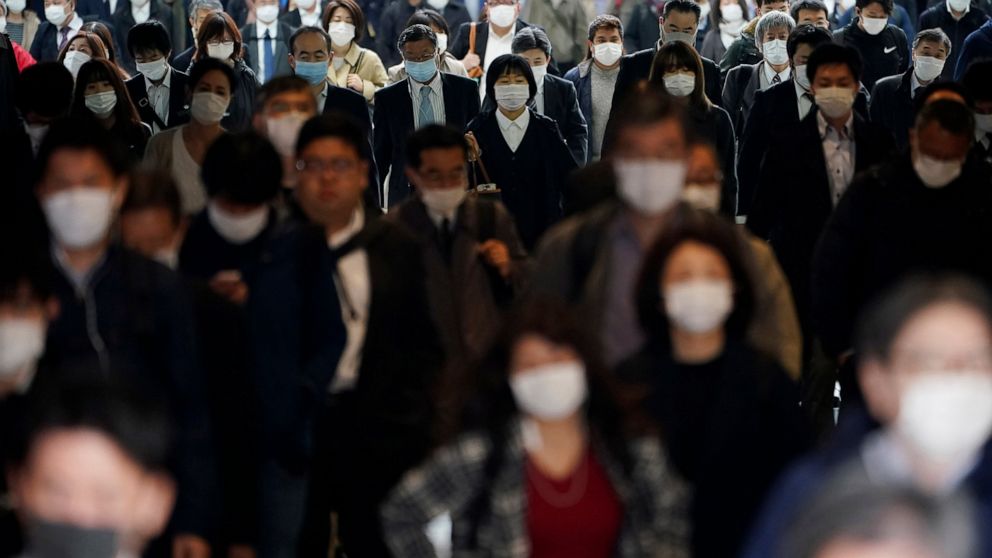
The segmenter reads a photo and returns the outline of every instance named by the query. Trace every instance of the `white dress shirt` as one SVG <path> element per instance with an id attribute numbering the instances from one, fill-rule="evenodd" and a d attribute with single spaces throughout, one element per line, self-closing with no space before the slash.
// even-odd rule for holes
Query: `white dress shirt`
<path id="1" fill-rule="evenodd" d="M 73 12 L 72 17 L 68 24 L 65 25 L 61 28 L 57 28 L 57 31 L 55 35 L 56 48 L 61 42 L 61 33 L 62 29 L 67 27 L 69 30 L 66 36 L 66 44 L 74 38 L 83 25 L 84 23 L 79 13 Z"/>
<path id="2" fill-rule="evenodd" d="M 485 57 L 482 61 L 484 71 L 488 71 L 491 62 L 501 55 L 512 54 L 511 46 L 515 31 L 516 22 L 514 22 L 514 28 L 503 37 L 498 37 L 490 24 L 486 46 Z M 486 94 L 486 79 L 480 80 L 480 94 L 483 99 Z"/>
<path id="3" fill-rule="evenodd" d="M 131 12 L 136 24 L 145 23 L 150 17 L 151 1 L 147 1 L 143 6 L 136 6 L 132 1 L 131 6 Z"/>
<path id="4" fill-rule="evenodd" d="M 496 118 L 503 137 L 512 152 L 516 152 L 526 133 L 530 118 L 529 113 L 529 109 L 525 109 L 515 120 L 511 120 L 507 117 L 498 109 L 496 111 Z"/>
<path id="5" fill-rule="evenodd" d="M 371 299 L 371 280 L 367 252 L 362 248 L 356 248 L 338 260 L 334 280 L 340 303 L 343 321 L 347 332 L 347 341 L 339 361 L 335 376 L 329 388 L 331 393 L 338 393 L 355 387 L 362 361 L 362 352 L 366 337 Z M 364 228 L 365 222 L 363 211 L 359 206 L 346 228 L 330 236 L 327 243 L 332 250 L 341 247 Z"/>
<path id="6" fill-rule="evenodd" d="M 818 111 L 817 116 L 818 125 L 831 188 L 831 199 L 835 208 L 853 178 L 855 166 L 855 142 L 853 132 L 853 111 L 841 132 L 828 124 L 822 114 Z"/>
<path id="7" fill-rule="evenodd" d="M 905 446 L 892 431 L 881 430 L 869 434 L 861 445 L 860 456 L 870 481 L 877 484 L 919 484 L 914 475 L 913 460 Z M 975 456 L 970 459 L 966 459 L 946 471 L 935 488 L 938 494 L 947 495 L 958 489 L 979 463 L 979 457 Z"/>
<path id="8" fill-rule="evenodd" d="M 170 65 L 166 65 L 166 71 L 161 83 L 157 85 L 152 82 L 147 76 L 144 76 L 145 85 L 149 102 L 154 112 L 161 120 L 164 124 L 168 125 L 168 121 L 170 109 L 169 105 L 171 74 L 172 69 Z M 153 133 L 158 133 L 161 129 L 157 122 L 152 121 L 152 127 Z"/>
<path id="9" fill-rule="evenodd" d="M 444 105 L 443 84 L 440 71 L 438 71 L 429 83 L 425 84 L 417 82 L 411 78 L 407 78 L 409 92 L 411 97 L 414 119 L 415 129 L 419 129 L 423 125 L 420 121 L 420 106 L 422 95 L 422 88 L 428 87 L 430 101 L 436 124 L 446 122 Z"/>
<path id="10" fill-rule="evenodd" d="M 328 82 L 325 80 L 323 89 L 321 91 L 316 97 L 317 105 L 317 114 L 323 114 L 327 98 L 328 92 Z"/>
<path id="11" fill-rule="evenodd" d="M 544 86 L 546 79 L 541 79 L 537 84 L 537 93 L 535 96 L 535 105 L 539 114 L 544 115 L 545 113 L 544 90 Z"/>
<path id="12" fill-rule="evenodd" d="M 784 82 L 791 77 L 791 67 L 787 65 L 785 69 L 782 72 L 776 73 L 769 63 L 765 62 L 761 65 L 762 71 L 759 77 L 760 90 L 764 90 L 771 86 L 776 75 L 778 75 L 780 82 Z"/>
<path id="13" fill-rule="evenodd" d="M 315 2 L 313 12 L 307 12 L 301 9 L 299 11 L 302 26 L 321 26 L 320 23 L 321 12 L 317 2 Z"/>
<path id="14" fill-rule="evenodd" d="M 265 66 L 265 51 L 266 43 L 264 38 L 267 31 L 271 39 L 269 46 L 272 50 L 274 61 L 274 56 L 278 39 L 278 18 L 268 25 L 256 19 L 257 53 L 258 69 L 257 76 L 260 82 L 264 81 L 266 69 Z"/>
<path id="15" fill-rule="evenodd" d="M 793 81 L 794 87 L 796 92 L 798 111 L 800 121 L 806 117 L 810 111 L 814 103 L 811 92 L 804 89 L 794 79 Z"/>

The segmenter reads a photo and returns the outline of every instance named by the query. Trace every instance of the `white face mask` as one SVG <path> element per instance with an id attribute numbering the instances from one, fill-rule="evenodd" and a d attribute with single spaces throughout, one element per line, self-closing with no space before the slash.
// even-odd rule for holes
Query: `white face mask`
<path id="1" fill-rule="evenodd" d="M 9 11 L 13 13 L 21 13 L 26 7 L 26 0 L 9 0 L 6 4 Z"/>
<path id="2" fill-rule="evenodd" d="M 739 4 L 729 4 L 731 5 L 721 6 L 720 11 L 723 21 L 729 23 L 737 23 L 743 21 L 743 10 Z"/>
<path id="3" fill-rule="evenodd" d="M 948 0 L 948 4 L 953 11 L 958 12 L 965 12 L 969 8 L 970 2 L 969 0 Z"/>
<path id="4" fill-rule="evenodd" d="M 49 124 L 29 124 L 25 123 L 24 128 L 30 140 L 33 153 L 37 154 L 41 143 L 49 129 Z"/>
<path id="5" fill-rule="evenodd" d="M 643 159 L 639 160 L 617 159 L 614 163 L 619 197 L 631 208 L 640 213 L 651 216 L 659 214 L 673 207 L 681 198 L 686 170 L 686 162 L 678 160 Z"/>
<path id="6" fill-rule="evenodd" d="M 805 64 L 795 66 L 793 73 L 793 77 L 801 88 L 807 91 L 811 90 L 810 89 L 810 84 L 808 76 L 806 71 L 807 65 Z"/>
<path id="7" fill-rule="evenodd" d="M 719 183 L 705 184 L 697 184 L 691 183 L 685 185 L 682 199 L 694 208 L 706 211 L 718 212 L 721 198 L 721 186 Z"/>
<path id="8" fill-rule="evenodd" d="M 47 222 L 59 244 L 67 248 L 74 249 L 88 248 L 98 243 L 106 237 L 113 217 L 114 207 L 114 193 L 107 188 L 84 187 L 74 187 L 56 193 L 44 199 L 42 203 Z"/>
<path id="9" fill-rule="evenodd" d="M 335 46 L 342 47 L 349 45 L 355 36 L 356 29 L 354 25 L 343 21 L 333 22 L 328 26 L 328 34 L 331 36 L 332 42 Z"/>
<path id="10" fill-rule="evenodd" d="M 705 3 L 703 4 L 699 4 L 701 12 L 700 17 L 700 21 L 705 21 L 711 11 L 711 7 L 709 3 Z"/>
<path id="11" fill-rule="evenodd" d="M 622 45 L 615 43 L 601 43 L 594 46 L 593 51 L 593 58 L 602 65 L 607 67 L 612 66 L 618 62 L 622 55 Z"/>
<path id="12" fill-rule="evenodd" d="M 514 375 L 509 381 L 517 406 L 522 413 L 544 420 L 558 420 L 566 418 L 579 410 L 587 396 L 587 385 L 584 365 L 580 362 L 575 361 L 551 364 L 533 368 Z"/>
<path id="13" fill-rule="evenodd" d="M 267 24 L 274 22 L 278 16 L 279 12 L 279 7 L 276 5 L 267 4 L 256 8 L 256 18 L 261 22 Z"/>
<path id="14" fill-rule="evenodd" d="M 0 379 L 9 378 L 20 373 L 33 366 L 43 353 L 45 344 L 46 328 L 45 322 L 39 319 L 17 318 L 2 318 L 0 322 Z"/>
<path id="15" fill-rule="evenodd" d="M 544 79 L 547 74 L 548 64 L 536 66 L 531 66 L 531 69 L 534 75 L 535 81 L 538 85 L 539 90 Z"/>
<path id="16" fill-rule="evenodd" d="M 448 5 L 448 0 L 427 0 L 428 5 L 436 11 L 442 12 L 444 8 Z"/>
<path id="17" fill-rule="evenodd" d="M 977 113 L 973 116 L 975 117 L 976 127 L 977 130 L 987 133 L 992 133 L 992 114 L 977 114 Z"/>
<path id="18" fill-rule="evenodd" d="M 666 90 L 672 95 L 678 97 L 684 97 L 689 95 L 695 90 L 695 75 L 683 73 L 672 73 L 664 76 L 664 82 Z"/>
<path id="19" fill-rule="evenodd" d="M 733 309 L 733 287 L 729 281 L 716 279 L 691 279 L 674 284 L 661 290 L 666 314 L 675 326 L 682 330 L 697 334 L 710 332 L 722 326 Z"/>
<path id="20" fill-rule="evenodd" d="M 202 124 L 213 124 L 219 122 L 223 117 L 229 104 L 229 98 L 210 92 L 198 92 L 193 94 L 190 109 L 190 113 L 192 117 Z"/>
<path id="21" fill-rule="evenodd" d="M 782 65 L 788 62 L 787 46 L 785 40 L 776 39 L 770 41 L 764 42 L 762 46 L 762 51 L 764 59 L 770 64 L 775 65 Z"/>
<path id="22" fill-rule="evenodd" d="M 959 464 L 973 458 L 992 433 L 992 378 L 987 373 L 963 371 L 934 371 L 922 373 L 907 386 L 900 396 L 899 412 L 894 426 L 896 431 L 919 455 L 934 464 L 945 466 Z"/>
<path id="23" fill-rule="evenodd" d="M 852 89 L 841 87 L 830 87 L 826 88 L 821 88 L 814 92 L 815 103 L 824 114 L 826 116 L 830 118 L 839 118 L 850 112 L 853 106 L 855 98 L 855 93 Z"/>
<path id="24" fill-rule="evenodd" d="M 866 33 L 870 35 L 879 35 L 887 26 L 888 18 L 882 18 L 862 17 L 862 24 Z"/>
<path id="25" fill-rule="evenodd" d="M 153 61 L 141 63 L 141 62 L 136 63 L 136 70 L 152 81 L 162 80 L 168 68 L 167 60 L 164 57 Z"/>
<path id="26" fill-rule="evenodd" d="M 297 3 L 297 8 L 304 11 L 308 11 L 312 9 L 316 3 L 316 0 L 297 0 L 296 5 Z"/>
<path id="27" fill-rule="evenodd" d="M 44 9 L 46 20 L 56 27 L 61 27 L 68 16 L 66 9 L 68 5 L 50 5 Z"/>
<path id="28" fill-rule="evenodd" d="M 660 34 L 665 44 L 678 41 L 691 46 L 695 46 L 696 37 L 696 33 L 689 33 L 668 31 L 664 30 L 663 25 L 659 25 L 660 30 Z"/>
<path id="29" fill-rule="evenodd" d="M 918 79 L 922 82 L 929 82 L 941 75 L 946 61 L 929 56 L 918 56 L 914 63 L 914 70 Z"/>
<path id="30" fill-rule="evenodd" d="M 269 215 L 269 210 L 266 205 L 245 214 L 235 215 L 229 213 L 220 207 L 214 202 L 210 202 L 207 207 L 208 220 L 221 237 L 233 244 L 244 244 L 256 238 L 264 229 L 268 223 Z"/>
<path id="31" fill-rule="evenodd" d="M 266 125 L 268 138 L 275 148 L 278 153 L 284 157 L 292 157 L 295 153 L 295 148 L 299 133 L 303 125 L 309 118 L 309 116 L 298 112 L 292 112 L 281 116 L 267 118 Z"/>
<path id="32" fill-rule="evenodd" d="M 516 10 L 515 6 L 507 5 L 499 5 L 497 6 L 490 6 L 489 11 L 489 21 L 496 26 L 505 28 L 512 26 L 516 17 Z"/>
<path id="33" fill-rule="evenodd" d="M 84 97 L 84 103 L 87 108 L 94 113 L 97 118 L 106 119 L 112 114 L 117 103 L 116 93 L 113 91 L 108 91 L 86 95 Z"/>
<path id="34" fill-rule="evenodd" d="M 448 35 L 443 33 L 436 33 L 437 41 L 437 45 L 438 51 L 442 53 L 447 50 L 448 42 Z"/>
<path id="35" fill-rule="evenodd" d="M 942 188 L 949 184 L 961 174 L 963 163 L 962 161 L 948 161 L 935 159 L 921 153 L 917 152 L 913 162 L 913 167 L 920 179 L 927 187 L 934 188 Z"/>
<path id="36" fill-rule="evenodd" d="M 234 52 L 234 44 L 231 40 L 219 43 L 207 43 L 207 53 L 209 57 L 226 62 L 229 60 Z"/>
<path id="37" fill-rule="evenodd" d="M 91 56 L 81 51 L 71 51 L 66 53 L 62 64 L 69 70 L 74 80 L 75 80 L 82 65 L 91 60 Z"/>
<path id="38" fill-rule="evenodd" d="M 459 206 L 460 206 L 467 196 L 467 190 L 460 187 L 458 188 L 419 189 L 419 194 L 422 201 L 427 208 L 436 213 L 449 218 Z"/>
<path id="39" fill-rule="evenodd" d="M 495 100 L 498 106 L 508 111 L 515 111 L 525 106 L 530 97 L 529 85 L 525 84 L 509 84 L 505 85 L 494 85 L 494 94 Z"/>
<path id="40" fill-rule="evenodd" d="M 0 16 L 0 33 L 4 33 L 6 31 L 6 27 L 7 21 L 5 16 Z"/>

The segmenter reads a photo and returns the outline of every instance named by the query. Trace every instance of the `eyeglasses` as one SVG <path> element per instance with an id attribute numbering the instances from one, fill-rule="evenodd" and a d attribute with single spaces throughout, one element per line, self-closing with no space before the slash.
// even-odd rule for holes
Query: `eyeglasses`
<path id="1" fill-rule="evenodd" d="M 321 174 L 325 173 L 329 170 L 339 174 L 348 172 L 352 170 L 357 166 L 357 161 L 339 158 L 326 160 L 316 159 L 302 159 L 297 161 L 296 168 L 299 172 L 306 172 L 316 174 Z"/>
<path id="2" fill-rule="evenodd" d="M 207 42 L 208 45 L 213 46 L 222 46 L 222 45 L 226 47 L 229 46 L 233 47 L 234 43 L 233 41 L 228 41 L 212 40 Z"/>
<path id="3" fill-rule="evenodd" d="M 430 60 L 436 57 L 438 51 L 433 51 L 435 52 L 425 53 L 418 56 L 410 56 L 403 52 L 403 59 L 407 61 L 416 62 L 425 62 Z"/>

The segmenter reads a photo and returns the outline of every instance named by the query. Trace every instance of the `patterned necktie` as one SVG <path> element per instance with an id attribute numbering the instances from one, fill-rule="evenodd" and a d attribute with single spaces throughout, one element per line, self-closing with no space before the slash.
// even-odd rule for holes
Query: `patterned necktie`
<path id="1" fill-rule="evenodd" d="M 435 116 L 430 97 L 431 90 L 429 86 L 422 86 L 420 90 L 421 96 L 419 108 L 419 127 L 423 127 L 435 122 Z"/>
<path id="2" fill-rule="evenodd" d="M 781 79 L 778 73 L 772 78 L 771 83 L 772 85 L 781 83 Z"/>
<path id="3" fill-rule="evenodd" d="M 438 232 L 438 238 L 442 256 L 446 264 L 450 265 L 452 261 L 454 240 L 454 235 L 451 229 L 451 222 L 448 218 L 444 218 L 441 223 Z"/>
<path id="4" fill-rule="evenodd" d="M 268 82 L 272 77 L 274 73 L 274 65 L 275 67 L 273 48 L 273 41 L 268 29 L 267 31 L 266 29 L 263 40 L 264 62 L 264 82 Z"/>
<path id="5" fill-rule="evenodd" d="M 64 26 L 59 32 L 60 38 L 58 46 L 58 50 L 61 52 L 65 46 L 68 39 L 68 34 L 70 29 L 68 25 Z"/>

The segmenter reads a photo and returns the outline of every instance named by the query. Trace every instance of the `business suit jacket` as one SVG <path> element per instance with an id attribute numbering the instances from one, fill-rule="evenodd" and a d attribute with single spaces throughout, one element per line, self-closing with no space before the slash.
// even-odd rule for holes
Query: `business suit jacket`
<path id="1" fill-rule="evenodd" d="M 42 21 L 32 42 L 29 50 L 31 55 L 37 62 L 54 61 L 58 59 L 57 37 L 59 32 L 57 27 L 46 21 Z M 84 23 L 99 20 L 96 16 L 88 15 L 84 15 L 77 13 L 77 17 L 81 17 Z"/>
<path id="2" fill-rule="evenodd" d="M 756 91 L 760 91 L 760 78 L 762 61 L 751 65 L 742 65 L 731 69 L 727 74 L 722 93 L 723 105 L 727 109 L 738 135 L 743 130 L 752 106 Z"/>
<path id="3" fill-rule="evenodd" d="M 195 53 L 196 47 L 192 46 L 187 49 L 175 55 L 171 63 L 173 68 L 183 72 L 188 72 L 192 64 L 192 60 Z"/>
<path id="4" fill-rule="evenodd" d="M 116 43 L 116 51 L 118 64 L 126 70 L 129 74 L 134 75 L 136 71 L 135 62 L 127 48 L 127 35 L 131 28 L 137 25 L 132 13 L 130 0 L 119 0 L 116 11 L 112 17 L 114 31 L 113 36 Z M 171 30 L 173 26 L 173 16 L 171 8 L 166 6 L 161 0 L 151 0 L 150 5 L 150 11 L 149 20 L 157 20 L 164 24 L 167 30 Z"/>
<path id="5" fill-rule="evenodd" d="M 188 84 L 188 75 L 172 67 L 170 76 L 169 105 L 169 111 L 168 120 L 162 129 L 170 128 L 184 124 L 189 121 L 190 116 L 186 107 L 186 96 Z M 126 81 L 125 85 L 142 121 L 150 127 L 157 123 L 157 117 L 148 97 L 145 80 L 145 76 L 140 73 Z"/>
<path id="6" fill-rule="evenodd" d="M 294 31 L 302 26 L 302 19 L 298 8 L 293 10 L 285 12 L 279 16 L 279 21 L 290 26 Z M 320 3 L 320 8 L 319 13 L 322 14 L 327 2 L 323 0 Z"/>
<path id="7" fill-rule="evenodd" d="M 373 158 L 369 163 L 369 172 L 368 177 L 369 183 L 364 196 L 365 203 L 373 207 L 383 207 L 379 191 L 379 176 L 375 162 L 373 144 L 372 123 L 367 104 L 363 95 L 349 89 L 336 86 L 327 79 L 327 95 L 322 114 L 340 113 L 350 117 L 361 126 L 368 139 L 369 152 Z"/>
<path id="8" fill-rule="evenodd" d="M 272 76 L 275 77 L 293 75 L 293 70 L 288 61 L 289 50 L 288 41 L 294 30 L 286 24 L 279 21 L 277 35 L 273 40 L 275 44 L 274 57 L 275 67 Z M 259 69 L 258 48 L 260 42 L 265 42 L 257 37 L 257 23 L 246 24 L 240 31 L 244 42 L 245 54 L 245 60 L 261 82 L 264 78 Z"/>
<path id="9" fill-rule="evenodd" d="M 774 85 L 763 91 L 755 91 L 753 103 L 742 130 L 737 130 L 739 151 L 737 171 L 738 182 L 737 205 L 737 215 L 747 215 L 753 199 L 763 158 L 771 147 L 770 142 L 773 131 L 797 125 L 799 121 L 798 103 L 793 80 L 789 79 L 783 83 Z M 869 120 L 869 96 L 863 86 L 855 99 L 854 109 L 864 120 Z"/>
<path id="10" fill-rule="evenodd" d="M 459 60 L 463 60 L 469 50 L 470 44 L 470 32 L 471 22 L 460 24 L 454 42 L 450 45 L 448 50 Z M 489 24 L 485 21 L 477 23 L 475 51 L 480 59 L 480 64 L 484 63 L 489 31 Z M 517 18 L 514 29 L 514 33 L 526 27 L 532 26 L 519 18 Z"/>
<path id="11" fill-rule="evenodd" d="M 618 75 L 613 100 L 613 111 L 623 101 L 625 97 L 640 81 L 648 79 L 653 61 L 658 46 L 625 56 Z M 714 61 L 701 56 L 703 67 L 703 76 L 705 81 L 704 92 L 713 104 L 721 106 L 723 102 L 721 94 L 722 90 L 721 76 L 718 65 Z"/>
<path id="12" fill-rule="evenodd" d="M 713 145 L 720 161 L 722 174 L 720 213 L 733 218 L 737 191 L 736 160 L 736 140 L 733 126 L 726 111 L 722 107 L 713 106 L 706 109 L 692 107 L 687 111 L 689 128 L 695 136 L 705 140 Z"/>
<path id="13" fill-rule="evenodd" d="M 894 136 L 896 149 L 902 150 L 908 143 L 908 133 L 913 124 L 915 111 L 911 88 L 914 67 L 910 67 L 906 72 L 879 80 L 873 89 L 869 109 L 872 122 L 891 131 Z"/>
<path id="14" fill-rule="evenodd" d="M 386 174 L 391 170 L 388 195 L 388 207 L 393 207 L 410 195 L 411 189 L 404 172 L 406 139 L 414 129 L 414 115 L 408 80 L 387 86 L 375 94 L 374 131 L 374 149 L 380 185 L 380 195 L 385 200 Z M 473 80 L 448 74 L 439 73 L 442 85 L 446 124 L 462 130 L 479 113 L 479 98 L 477 86 Z"/>

